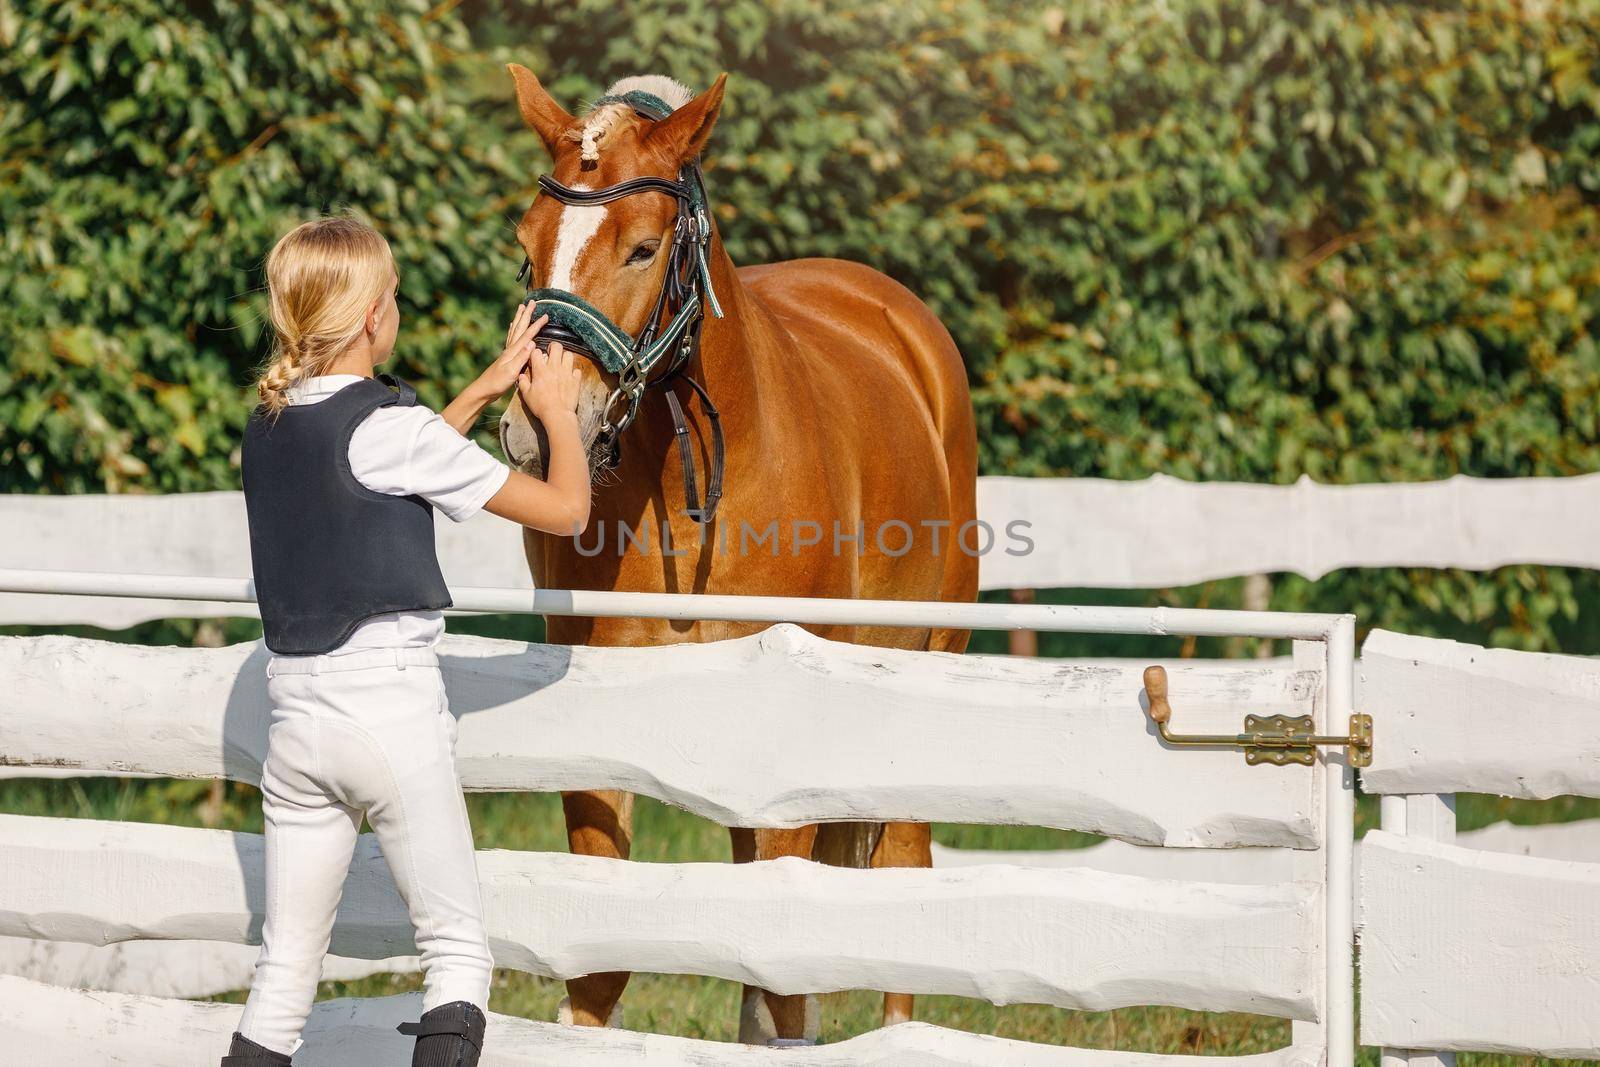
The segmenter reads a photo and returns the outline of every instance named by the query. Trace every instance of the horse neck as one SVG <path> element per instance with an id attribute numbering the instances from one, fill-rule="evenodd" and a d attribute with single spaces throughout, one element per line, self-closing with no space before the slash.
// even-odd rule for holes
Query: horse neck
<path id="1" fill-rule="evenodd" d="M 724 316 L 717 318 L 707 304 L 699 352 L 687 371 L 704 385 L 721 412 L 731 449 L 735 432 L 759 432 L 763 423 L 759 416 L 762 403 L 773 395 L 774 361 L 782 344 L 779 331 L 764 304 L 744 286 L 715 229 L 707 257 L 712 286 Z"/>

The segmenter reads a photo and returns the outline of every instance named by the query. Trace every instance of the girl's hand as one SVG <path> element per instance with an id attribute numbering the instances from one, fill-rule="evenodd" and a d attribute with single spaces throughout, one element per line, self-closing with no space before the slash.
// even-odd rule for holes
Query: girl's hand
<path id="1" fill-rule="evenodd" d="M 528 359 L 526 368 L 519 374 L 516 384 L 520 395 L 529 412 L 542 422 L 548 422 L 559 416 L 574 414 L 578 400 L 581 371 L 573 366 L 573 355 L 559 343 L 552 341 L 547 355 L 536 348 Z"/>
<path id="2" fill-rule="evenodd" d="M 531 355 L 536 352 L 535 339 L 539 331 L 548 321 L 548 314 L 530 321 L 533 305 L 531 301 L 520 304 L 508 328 L 504 350 L 479 376 L 478 383 L 482 392 L 492 400 L 497 399 L 518 384 L 518 378 L 527 366 Z"/>

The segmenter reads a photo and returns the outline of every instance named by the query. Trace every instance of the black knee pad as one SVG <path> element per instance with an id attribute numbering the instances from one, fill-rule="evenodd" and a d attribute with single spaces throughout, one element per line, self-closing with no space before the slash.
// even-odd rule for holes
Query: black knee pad
<path id="1" fill-rule="evenodd" d="M 402 1023 L 397 1028 L 400 1033 L 417 1037 L 411 1067 L 477 1067 L 486 1028 L 486 1018 L 482 1010 L 470 1002 L 452 1001 L 425 1012 L 417 1023 Z"/>
<path id="2" fill-rule="evenodd" d="M 220 1067 L 291 1067 L 291 1056 L 267 1049 L 244 1037 L 238 1032 L 234 1032 L 228 1054 L 221 1060 Z"/>

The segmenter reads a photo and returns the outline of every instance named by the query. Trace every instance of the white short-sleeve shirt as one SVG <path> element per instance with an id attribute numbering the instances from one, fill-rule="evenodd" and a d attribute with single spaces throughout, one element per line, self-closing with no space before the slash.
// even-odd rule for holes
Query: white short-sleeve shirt
<path id="1" fill-rule="evenodd" d="M 509 468 L 443 420 L 441 416 L 420 404 L 405 407 L 388 406 L 375 409 L 353 430 L 348 449 L 350 468 L 357 480 L 369 489 L 388 495 L 419 495 L 456 523 L 473 516 L 503 485 L 509 476 Z M 332 654 L 376 647 L 430 647 L 436 644 L 445 630 L 441 611 L 416 611 L 384 614 L 364 621 Z M 343 388 L 364 379 L 351 373 L 308 377 L 290 386 L 285 393 L 289 405 L 316 404 Z"/>

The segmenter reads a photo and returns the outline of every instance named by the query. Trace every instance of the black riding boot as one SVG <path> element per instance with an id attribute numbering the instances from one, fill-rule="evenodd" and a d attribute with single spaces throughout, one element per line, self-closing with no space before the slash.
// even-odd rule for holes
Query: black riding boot
<path id="1" fill-rule="evenodd" d="M 454 1001 L 439 1006 L 422 1014 L 419 1023 L 401 1023 L 397 1028 L 400 1033 L 417 1036 L 411 1067 L 477 1067 L 486 1027 L 486 1017 L 478 1007 L 467 1001 Z"/>
<path id="2" fill-rule="evenodd" d="M 220 1067 L 291 1067 L 291 1056 L 270 1050 L 243 1037 L 239 1032 L 234 1032 L 229 1052 L 221 1061 Z"/>

